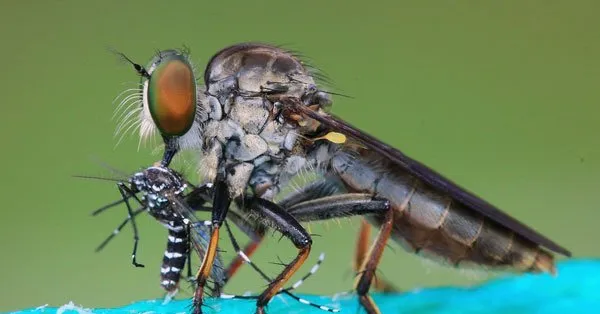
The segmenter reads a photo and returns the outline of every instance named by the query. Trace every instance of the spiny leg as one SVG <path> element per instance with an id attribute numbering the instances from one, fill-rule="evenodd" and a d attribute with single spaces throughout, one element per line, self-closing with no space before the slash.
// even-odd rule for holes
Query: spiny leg
<path id="1" fill-rule="evenodd" d="M 264 313 L 264 308 L 274 295 L 278 293 L 291 276 L 296 272 L 305 261 L 309 254 L 312 243 L 312 239 L 308 233 L 293 216 L 280 206 L 270 201 L 258 198 L 250 198 L 245 203 L 249 206 L 244 208 L 245 209 L 265 220 L 271 225 L 285 236 L 289 238 L 299 251 L 296 257 L 292 262 L 287 265 L 284 269 L 269 285 L 261 295 L 257 298 L 257 313 Z"/>
<path id="2" fill-rule="evenodd" d="M 324 253 L 321 253 L 317 262 L 311 269 L 309 273 L 305 274 L 301 279 L 288 288 L 285 289 L 281 288 L 279 293 L 283 293 L 291 297 L 295 300 L 303 304 L 317 308 L 321 310 L 335 313 L 340 311 L 338 309 L 334 309 L 326 306 L 320 305 L 298 297 L 290 292 L 302 285 L 302 283 L 315 273 L 324 259 Z M 247 255 L 240 248 L 226 220 L 225 222 L 225 226 L 230 238 L 233 248 L 243 260 L 244 263 L 250 264 L 252 268 L 262 276 L 269 283 L 274 281 L 266 275 L 257 265 L 253 263 Z M 258 297 L 252 296 L 221 295 L 221 298 L 254 299 Z"/>
<path id="3" fill-rule="evenodd" d="M 370 251 L 363 256 L 362 263 L 359 267 L 361 275 L 357 281 L 355 288 L 359 296 L 361 303 L 369 313 L 380 313 L 373 301 L 368 295 L 369 288 L 374 277 L 376 269 L 391 233 L 393 222 L 393 211 L 388 200 L 376 198 L 369 194 L 357 193 L 346 193 L 348 194 L 335 195 L 309 201 L 303 202 L 289 208 L 288 211 L 295 217 L 302 221 L 307 221 L 320 220 L 358 215 L 364 215 L 373 214 L 383 218 L 383 222 L 381 230 Z M 364 242 L 361 246 L 366 246 L 369 237 L 368 230 L 362 234 Z M 361 248 L 358 249 L 366 252 L 366 248 Z"/>
<path id="4" fill-rule="evenodd" d="M 344 194 L 328 196 L 308 201 L 302 202 L 288 208 L 287 211 L 297 219 L 304 222 L 346 217 L 354 216 L 358 215 L 362 216 L 371 214 L 382 215 L 386 213 L 390 207 L 389 201 L 381 198 L 374 198 L 371 194 L 359 193 L 347 193 Z"/>
<path id="5" fill-rule="evenodd" d="M 308 200 L 328 196 L 334 194 L 339 191 L 338 183 L 329 178 L 325 178 L 312 183 L 295 192 L 289 194 L 278 203 L 281 207 L 286 208 Z M 237 213 L 232 211 L 228 214 L 228 218 L 243 232 L 252 240 L 244 247 L 242 252 L 248 257 L 252 256 L 256 251 L 263 240 L 269 227 L 259 222 L 252 222 Z M 225 282 L 232 278 L 246 260 L 239 253 L 230 264 L 226 270 L 226 275 Z M 237 198 L 237 206 L 242 209 L 243 204 Z"/>
<path id="6" fill-rule="evenodd" d="M 355 257 L 354 262 L 354 271 L 358 272 L 363 263 L 368 252 L 368 249 L 372 226 L 365 220 L 367 219 L 362 218 L 360 227 L 359 234 L 356 245 Z"/>
<path id="7" fill-rule="evenodd" d="M 299 190 L 288 194 L 281 200 L 278 203 L 281 207 L 288 208 L 294 205 L 311 200 L 317 199 L 336 194 L 340 192 L 340 188 L 339 183 L 335 181 L 331 178 L 325 178 L 313 182 L 303 187 Z"/>
<path id="8" fill-rule="evenodd" d="M 370 194 L 347 194 L 322 197 L 318 199 L 309 201 L 302 201 L 304 198 L 295 198 L 300 202 L 287 202 L 291 206 L 285 210 L 291 213 L 298 221 L 308 221 L 321 220 L 340 217 L 378 213 L 383 213 L 388 207 L 388 201 L 380 199 L 373 199 Z M 246 246 L 242 252 L 247 256 L 251 256 L 254 252 L 262 240 L 267 229 L 267 227 L 258 223 L 252 222 L 234 211 L 229 213 L 228 218 L 246 234 L 251 238 L 251 242 Z M 227 270 L 227 275 L 226 280 L 232 277 L 245 260 L 241 254 L 238 254 Z"/>
<path id="9" fill-rule="evenodd" d="M 212 230 L 208 246 L 206 249 L 201 265 L 196 275 L 196 280 L 197 286 L 194 294 L 193 311 L 196 314 L 202 313 L 201 307 L 203 303 L 204 288 L 206 284 L 210 274 L 216 257 L 219 237 L 219 231 L 222 224 L 226 217 L 231 201 L 226 183 L 222 180 L 217 180 L 214 189 L 214 194 L 212 214 Z"/>
<path id="10" fill-rule="evenodd" d="M 365 218 L 361 219 L 361 224 L 359 234 L 357 241 L 356 248 L 354 263 L 354 270 L 357 274 L 360 270 L 360 268 L 363 264 L 368 252 L 370 237 L 372 226 Z M 379 277 L 375 276 L 373 282 L 373 287 L 376 291 L 380 291 L 388 293 L 399 291 L 394 286 Z"/>
<path id="11" fill-rule="evenodd" d="M 134 234 L 134 245 L 132 255 L 132 264 L 137 267 L 145 267 L 143 264 L 137 263 L 136 257 L 138 244 L 139 240 L 139 235 L 136 222 L 134 218 L 133 211 L 131 208 L 129 201 L 129 196 L 133 197 L 141 204 L 143 204 L 137 197 L 134 192 L 127 187 L 124 183 L 120 182 L 117 185 L 128 210 L 128 218 L 130 218 Z"/>
<path id="12" fill-rule="evenodd" d="M 393 218 L 394 210 L 390 209 L 385 213 L 379 234 L 370 249 L 360 268 L 360 274 L 355 284 L 355 289 L 357 292 L 361 304 L 369 314 L 377 314 L 381 313 L 373 300 L 368 293 L 383 252 L 390 237 L 393 226 Z"/>

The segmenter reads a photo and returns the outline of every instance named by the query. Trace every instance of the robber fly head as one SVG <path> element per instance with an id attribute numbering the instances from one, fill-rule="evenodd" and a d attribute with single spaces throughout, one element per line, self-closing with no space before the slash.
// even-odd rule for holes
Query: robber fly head
<path id="1" fill-rule="evenodd" d="M 170 49 L 158 51 L 146 67 L 134 62 L 122 53 L 114 52 L 131 65 L 141 78 L 138 88 L 129 89 L 122 93 L 121 101 L 118 106 L 115 113 L 121 119 L 115 134 L 121 133 L 121 138 L 130 130 L 139 127 L 140 141 L 146 140 L 158 132 L 164 140 L 182 137 L 193 128 L 196 113 L 197 91 L 196 77 L 193 66 L 189 58 L 187 50 Z"/>

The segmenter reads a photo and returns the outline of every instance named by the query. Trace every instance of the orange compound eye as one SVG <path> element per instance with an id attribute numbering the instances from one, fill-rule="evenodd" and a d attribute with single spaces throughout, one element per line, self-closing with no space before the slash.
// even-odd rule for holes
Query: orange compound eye
<path id="1" fill-rule="evenodd" d="M 157 127 L 163 136 L 179 136 L 185 134 L 191 127 L 194 121 L 196 106 L 196 83 L 192 67 L 183 55 L 169 51 L 170 52 L 162 56 L 158 62 L 154 63 L 155 67 L 151 73 L 148 83 L 148 93 L 147 98 L 150 113 Z"/>

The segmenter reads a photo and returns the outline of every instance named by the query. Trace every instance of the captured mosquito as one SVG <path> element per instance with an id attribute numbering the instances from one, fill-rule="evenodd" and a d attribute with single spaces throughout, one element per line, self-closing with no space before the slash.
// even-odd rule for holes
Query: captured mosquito
<path id="1" fill-rule="evenodd" d="M 150 167 L 136 173 L 126 180 L 117 182 L 117 186 L 121 195 L 121 199 L 96 210 L 91 214 L 96 215 L 101 213 L 107 209 L 122 203 L 126 204 L 128 215 L 119 225 L 98 247 L 96 251 L 102 250 L 109 242 L 115 236 L 130 222 L 133 230 L 134 242 L 132 257 L 132 264 L 137 267 L 145 267 L 136 260 L 139 238 L 138 228 L 135 219 L 140 213 L 147 212 L 168 229 L 168 240 L 161 268 L 161 286 L 166 291 L 168 300 L 177 293 L 182 270 L 188 260 L 188 278 L 191 277 L 190 255 L 192 248 L 197 251 L 199 256 L 203 257 L 208 244 L 209 228 L 197 220 L 193 212 L 184 201 L 188 195 L 183 194 L 189 184 L 176 172 L 169 169 L 158 167 Z M 224 284 L 224 276 L 221 258 L 217 253 L 215 260 L 215 267 L 211 277 L 214 281 L 216 289 Z M 208 193 L 209 187 L 205 185 L 194 189 L 193 196 L 203 193 Z M 132 198 L 141 206 L 134 210 L 130 202 Z"/>
<path id="2" fill-rule="evenodd" d="M 315 70 L 289 51 L 270 45 L 255 43 L 241 43 L 222 49 L 209 60 L 204 72 L 204 87 L 191 80 L 192 66 L 173 54 L 160 53 L 147 70 L 135 68 L 142 75 L 141 108 L 131 109 L 139 111 L 140 138 L 144 141 L 152 133 L 161 133 L 165 147 L 161 165 L 168 166 L 179 150 L 189 149 L 195 151 L 200 159 L 198 170 L 205 182 L 213 184 L 210 235 L 202 264 L 196 275 L 198 285 L 194 298 L 194 313 L 200 313 L 205 282 L 212 272 L 221 227 L 226 219 L 239 213 L 229 210 L 231 205 L 243 200 L 241 210 L 245 216 L 255 217 L 249 230 L 258 234 L 247 247 L 251 254 L 256 248 L 266 227 L 274 228 L 290 239 L 299 252 L 257 299 L 257 313 L 263 313 L 265 306 L 307 259 L 311 250 L 312 238 L 300 223 L 307 220 L 326 219 L 356 215 L 366 216 L 359 235 L 356 259 L 357 280 L 354 286 L 361 304 L 368 313 L 380 313 L 368 293 L 373 283 L 376 289 L 383 289 L 373 277 L 389 238 L 401 244 L 410 252 L 437 259 L 456 266 L 469 263 L 494 268 L 504 267 L 523 272 L 555 272 L 554 258 L 550 251 L 570 256 L 570 252 L 424 165 L 328 112 L 331 103 L 330 94 L 320 89 L 315 82 Z M 307 191 L 299 196 L 304 200 L 296 206 L 272 201 L 293 177 L 311 170 L 323 176 L 323 184 L 340 184 L 340 191 L 311 198 L 306 195 L 317 195 L 319 191 Z M 381 230 L 369 250 L 368 236 L 372 224 Z M 167 70 L 178 67 L 190 79 L 179 79 L 180 74 Z"/>
<path id="3" fill-rule="evenodd" d="M 132 257 L 132 263 L 137 267 L 145 267 L 136 261 L 136 256 L 139 238 L 135 218 L 139 214 L 146 211 L 169 230 L 168 241 L 161 268 L 161 285 L 167 294 L 165 299 L 166 303 L 177 293 L 182 271 L 187 259 L 188 265 L 188 278 L 192 278 L 191 273 L 191 245 L 202 259 L 204 257 L 210 233 L 206 224 L 196 218 L 194 211 L 207 211 L 211 209 L 203 206 L 211 196 L 211 185 L 207 184 L 199 187 L 194 187 L 190 193 L 184 194 L 185 189 L 191 185 L 177 172 L 169 168 L 158 166 L 152 166 L 132 175 L 126 183 L 118 180 L 117 185 L 122 197 L 121 200 L 113 202 L 94 211 L 93 216 L 115 206 L 125 202 L 128 212 L 128 217 L 102 242 L 97 251 L 101 250 L 130 221 L 134 231 L 134 247 Z M 226 282 L 239 266 L 233 263 L 225 273 L 220 255 L 217 249 L 211 278 L 214 282 L 211 295 L 223 298 L 258 298 L 253 296 L 243 296 L 229 295 L 221 293 L 222 289 Z M 290 292 L 300 286 L 305 280 L 316 272 L 325 257 L 323 253 L 316 264 L 307 275 L 290 287 L 279 291 L 304 304 L 330 312 L 336 312 L 339 310 L 310 302 L 298 297 Z M 239 257 L 243 262 L 251 265 L 268 283 L 272 280 L 252 262 L 239 247 L 230 229 L 228 235 Z M 247 223 L 232 216 L 230 220 L 241 228 L 248 228 Z M 142 206 L 134 210 L 130 204 L 129 199 L 134 199 Z M 136 196 L 141 192 L 141 197 Z"/>

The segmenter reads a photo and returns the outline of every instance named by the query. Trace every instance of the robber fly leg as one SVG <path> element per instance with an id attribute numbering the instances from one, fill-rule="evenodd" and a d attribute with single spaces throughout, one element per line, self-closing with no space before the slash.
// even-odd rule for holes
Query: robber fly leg
<path id="1" fill-rule="evenodd" d="M 258 198 L 252 198 L 245 202 L 248 206 L 244 208 L 263 219 L 267 220 L 279 231 L 284 235 L 289 238 L 299 251 L 295 259 L 289 264 L 284 269 L 269 285 L 265 291 L 258 297 L 256 313 L 264 313 L 264 308 L 272 298 L 275 295 L 280 291 L 283 286 L 290 278 L 301 266 L 309 255 L 312 243 L 312 239 L 308 233 L 293 216 L 280 206 L 267 200 Z"/>
<path id="2" fill-rule="evenodd" d="M 358 272 L 364 261 L 368 252 L 369 245 L 371 234 L 372 227 L 365 218 L 361 219 L 361 224 L 357 241 L 355 255 L 354 264 L 353 264 L 355 272 L 359 273 Z"/>
<path id="3" fill-rule="evenodd" d="M 315 182 L 306 186 L 300 190 L 289 194 L 278 203 L 282 207 L 288 207 L 307 200 L 328 196 L 337 192 L 339 188 L 336 182 L 326 178 Z M 228 215 L 228 219 L 252 240 L 246 245 L 242 251 L 245 257 L 251 257 L 261 244 L 268 229 L 268 227 L 256 221 L 250 221 L 236 212 L 231 211 Z M 238 254 L 226 269 L 224 281 L 225 283 L 234 276 L 239 269 L 245 262 L 242 255 Z M 238 207 L 240 208 L 244 205 L 237 199 Z M 216 297 L 217 290 L 212 294 Z"/>
<path id="4" fill-rule="evenodd" d="M 321 253 L 317 262 L 311 269 L 309 273 L 305 274 L 301 279 L 288 288 L 281 289 L 279 293 L 283 293 L 291 297 L 295 300 L 303 304 L 328 312 L 335 313 L 339 312 L 339 310 L 331 307 L 321 305 L 301 298 L 290 292 L 299 287 L 306 280 L 313 275 L 317 271 L 324 259 L 324 253 Z M 269 277 L 254 263 L 250 259 L 243 251 L 238 244 L 226 220 L 224 223 L 233 247 L 240 257 L 241 256 L 245 263 L 247 263 L 269 283 L 274 281 Z M 258 298 L 253 296 L 247 296 L 225 295 L 222 294 L 218 297 L 225 298 L 243 299 Z"/>
<path id="5" fill-rule="evenodd" d="M 206 251 L 200 267 L 196 275 L 196 282 L 197 286 L 194 294 L 193 311 L 196 314 L 202 313 L 201 308 L 203 301 L 204 288 L 211 272 L 217 253 L 217 249 L 219 237 L 219 231 L 221 226 L 227 215 L 228 210 L 231 203 L 231 199 L 229 195 L 228 187 L 224 181 L 218 179 L 214 187 L 214 194 L 212 214 L 212 231 Z"/>
<path id="6" fill-rule="evenodd" d="M 341 188 L 339 183 L 333 178 L 326 177 L 325 179 L 318 180 L 310 184 L 305 186 L 299 190 L 288 194 L 280 201 L 277 203 L 282 207 L 287 208 L 297 204 L 303 202 L 328 196 L 339 193 Z"/>
<path id="7" fill-rule="evenodd" d="M 301 221 L 310 221 L 352 216 L 355 215 L 376 215 L 383 218 L 384 222 L 380 232 L 375 242 L 367 254 L 366 249 L 367 243 L 369 236 L 367 228 L 361 235 L 361 240 L 366 243 L 360 245 L 359 251 L 359 255 L 362 255 L 359 271 L 360 276 L 355 285 L 361 303 L 369 313 L 380 313 L 376 305 L 368 295 L 369 289 L 374 278 L 375 271 L 387 242 L 391 234 L 393 219 L 393 211 L 388 200 L 374 197 L 370 194 L 356 193 L 339 194 L 296 204 L 288 208 L 288 212 Z"/>
<path id="8" fill-rule="evenodd" d="M 369 248 L 370 237 L 372 226 L 365 218 L 361 219 L 361 224 L 356 246 L 355 257 L 353 266 L 356 273 L 360 273 L 360 269 L 364 262 Z M 377 291 L 385 292 L 387 293 L 400 291 L 392 285 L 386 281 L 378 277 L 374 277 L 373 282 L 373 288 Z"/>
<path id="9" fill-rule="evenodd" d="M 120 182 L 117 184 L 120 192 L 124 201 L 125 201 L 128 212 L 128 218 L 130 218 L 134 234 L 134 245 L 132 255 L 132 264 L 137 267 L 144 267 L 144 265 L 137 262 L 136 258 L 137 250 L 139 239 L 139 235 L 136 222 L 135 224 L 134 213 L 129 202 L 129 196 L 133 196 L 137 199 L 134 192 L 129 189 L 124 183 Z"/>
<path id="10" fill-rule="evenodd" d="M 360 216 L 373 214 L 376 215 L 383 215 L 389 211 L 390 207 L 389 201 L 381 198 L 374 198 L 371 194 L 359 193 L 348 193 L 344 194 L 328 196 L 299 203 L 286 209 L 293 216 L 300 221 L 308 221 L 325 220 L 360 215 Z"/>
<path id="11" fill-rule="evenodd" d="M 377 314 L 381 313 L 373 300 L 368 293 L 374 277 L 377 266 L 379 263 L 384 250 L 390 237 L 393 225 L 393 215 L 394 211 L 390 209 L 386 213 L 383 218 L 383 222 L 379 234 L 370 249 L 360 268 L 359 276 L 355 284 L 355 288 L 359 297 L 359 300 L 361 304 L 369 314 Z"/>

